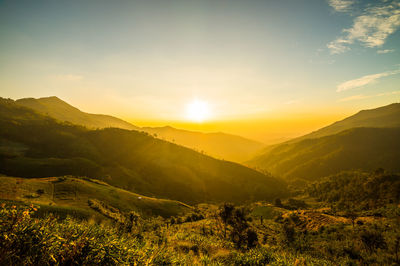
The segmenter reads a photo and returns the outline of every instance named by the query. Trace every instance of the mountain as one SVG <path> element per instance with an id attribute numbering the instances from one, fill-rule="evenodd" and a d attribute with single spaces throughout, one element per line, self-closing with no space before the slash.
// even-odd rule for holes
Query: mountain
<path id="1" fill-rule="evenodd" d="M 308 138 L 316 138 L 335 134 L 348 129 L 359 127 L 370 127 L 379 128 L 396 127 L 400 127 L 400 103 L 394 103 L 392 104 L 374 109 L 367 110 L 363 110 L 351 116 L 340 121 L 334 123 L 326 127 L 320 129 L 316 131 L 291 141 L 296 141 Z"/>
<path id="2" fill-rule="evenodd" d="M 278 145 L 267 153 L 255 158 L 250 164 L 267 170 L 274 174 L 290 179 L 297 178 L 312 180 L 346 170 L 360 169 L 369 171 L 381 168 L 396 172 L 400 172 L 400 128 L 355 128 L 344 131 L 340 133 L 324 137 L 312 139 L 306 139 L 295 143 Z"/>
<path id="3" fill-rule="evenodd" d="M 139 128 L 125 121 L 112 116 L 99 114 L 91 114 L 83 112 L 58 98 L 53 96 L 54 97 L 48 97 L 36 99 L 34 98 L 25 98 L 16 100 L 16 104 L 30 108 L 42 114 L 50 116 L 60 121 L 67 122 L 88 127 L 90 129 L 104 128 L 113 127 L 131 130 L 138 130 Z"/>
<path id="4" fill-rule="evenodd" d="M 61 121 L 84 126 L 90 129 L 113 127 L 131 130 L 135 130 L 144 131 L 158 137 L 208 154 L 217 158 L 229 160 L 237 162 L 242 162 L 250 159 L 265 146 L 265 144 L 238 136 L 222 133 L 204 133 L 177 129 L 169 126 L 163 127 L 146 127 L 140 128 L 120 119 L 111 116 L 85 113 L 56 97 L 48 97 L 39 99 L 29 98 L 20 99 L 15 102 L 18 104 L 33 109 L 42 114 L 47 115 Z"/>
<path id="5" fill-rule="evenodd" d="M 256 141 L 233 135 L 219 132 L 217 133 L 206 133 L 196 132 L 178 129 L 168 126 L 164 127 L 144 127 L 142 130 L 163 139 L 200 151 L 204 152 L 216 158 L 225 159 L 237 162 L 244 162 L 252 157 L 265 146 L 264 144 Z"/>
<path id="6" fill-rule="evenodd" d="M 375 109 L 362 111 L 350 117 L 317 131 L 293 140 L 267 148 L 259 155 L 248 162 L 249 165 L 266 170 L 274 174 L 290 179 L 299 178 L 313 180 L 345 170 L 361 169 L 370 171 L 381 167 L 391 171 L 400 172 L 400 104 L 397 103 Z"/>
<path id="7" fill-rule="evenodd" d="M 127 130 L 115 128 L 92 130 L 79 126 L 59 122 L 47 116 L 42 115 L 28 108 L 20 106 L 11 100 L 1 99 L 0 104 L 0 173 L 11 176 L 26 177 L 45 177 L 71 175 L 78 176 L 85 176 L 105 181 L 110 185 L 143 195 L 178 200 L 186 203 L 215 202 L 227 201 L 238 202 L 249 200 L 261 200 L 272 199 L 285 193 L 286 189 L 284 184 L 279 180 L 233 162 L 218 160 L 190 149 L 153 137 L 146 133 L 133 130 Z"/>

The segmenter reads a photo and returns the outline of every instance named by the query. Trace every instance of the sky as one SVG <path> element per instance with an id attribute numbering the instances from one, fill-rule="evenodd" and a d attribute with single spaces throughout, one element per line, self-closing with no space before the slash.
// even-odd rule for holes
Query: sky
<path id="1" fill-rule="evenodd" d="M 182 128 L 206 131 L 221 131 L 238 134 L 267 142 L 301 135 L 361 110 L 368 109 L 400 101 L 400 1 L 384 0 L 367 1 L 357 0 L 247 0 L 177 1 L 173 0 L 121 1 L 84 0 L 80 1 L 0 0 L 0 97 L 15 98 L 56 96 L 87 112 L 109 114 L 120 117 L 139 126 L 157 126 L 170 125 Z M 191 121 L 187 116 L 188 104 L 199 101 L 207 104 L 207 120 Z"/>

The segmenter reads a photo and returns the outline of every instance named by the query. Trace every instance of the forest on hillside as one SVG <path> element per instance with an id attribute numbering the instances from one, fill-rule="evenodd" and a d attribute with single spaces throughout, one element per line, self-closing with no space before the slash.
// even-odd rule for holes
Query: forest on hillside
<path id="1" fill-rule="evenodd" d="M 284 182 L 267 174 L 263 174 L 252 169 L 229 161 L 218 160 L 190 149 L 162 140 L 155 138 L 144 132 L 112 128 L 96 130 L 89 130 L 83 127 L 57 121 L 49 117 L 37 113 L 30 109 L 16 105 L 13 101 L 4 99 L 0 103 L 0 168 L 2 174 L 21 177 L 44 177 L 70 175 L 90 177 L 105 181 L 114 186 L 149 196 L 154 196 L 183 201 L 189 203 L 195 203 L 211 201 L 232 201 L 239 202 L 254 199 L 262 200 L 271 199 L 286 192 Z"/>

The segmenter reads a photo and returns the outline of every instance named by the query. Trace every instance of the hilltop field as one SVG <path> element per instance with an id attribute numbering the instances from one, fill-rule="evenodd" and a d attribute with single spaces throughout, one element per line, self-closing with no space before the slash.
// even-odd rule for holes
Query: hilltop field
<path id="1" fill-rule="evenodd" d="M 99 213 L 95 211 L 96 207 L 93 205 L 100 205 L 103 214 L 108 215 L 120 216 L 121 212 L 133 211 L 141 213 L 142 217 L 159 216 L 167 218 L 171 216 L 181 215 L 191 209 L 191 207 L 178 201 L 161 199 L 148 197 L 114 187 L 101 181 L 87 178 L 78 178 L 70 176 L 62 177 L 38 178 L 17 178 L 2 176 L 0 179 L 0 186 L 2 189 L 0 193 L 0 199 L 9 200 L 35 204 L 41 206 L 41 212 L 57 213 L 65 217 L 68 214 L 84 218 L 95 218 L 99 219 Z"/>

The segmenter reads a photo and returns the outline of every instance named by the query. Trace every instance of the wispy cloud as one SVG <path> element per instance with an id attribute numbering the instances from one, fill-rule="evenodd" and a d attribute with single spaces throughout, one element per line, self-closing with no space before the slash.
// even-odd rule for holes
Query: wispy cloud
<path id="1" fill-rule="evenodd" d="M 336 10 L 338 12 L 345 12 L 349 11 L 351 7 L 354 3 L 354 0 L 329 0 L 328 2 L 330 6 Z"/>
<path id="2" fill-rule="evenodd" d="M 365 86 L 376 81 L 377 79 L 393 75 L 398 74 L 400 73 L 400 70 L 395 70 L 393 71 L 389 71 L 381 73 L 363 76 L 363 77 L 347 81 L 342 83 L 337 86 L 337 92 L 347 91 L 348 90 L 360 87 Z"/>
<path id="3" fill-rule="evenodd" d="M 382 54 L 391 53 L 395 51 L 394 49 L 386 49 L 382 50 L 377 50 L 378 55 L 379 54 Z"/>
<path id="4" fill-rule="evenodd" d="M 357 41 L 364 47 L 379 47 L 384 44 L 388 36 L 396 32 L 400 25 L 400 3 L 396 0 L 390 2 L 386 1 L 381 2 L 379 1 L 377 5 L 364 8 L 361 15 L 354 18 L 352 27 L 347 29 L 343 29 L 343 35 L 328 44 L 327 46 L 330 50 L 331 54 L 338 54 L 343 53 L 348 50 L 351 50 L 349 46 L 353 44 Z M 338 5 L 339 9 L 342 6 Z"/>
<path id="5" fill-rule="evenodd" d="M 62 75 L 57 75 L 53 76 L 55 79 L 63 81 L 79 81 L 83 79 L 83 76 L 79 75 L 69 74 L 66 74 Z"/>
<path id="6" fill-rule="evenodd" d="M 327 46 L 330 50 L 331 54 L 338 54 L 343 53 L 348 50 L 350 50 L 350 49 L 348 46 L 348 44 L 352 43 L 350 41 L 343 38 L 339 38 L 334 41 L 330 42 Z"/>
<path id="7" fill-rule="evenodd" d="M 379 97 L 391 95 L 399 95 L 400 93 L 400 91 L 391 91 L 393 92 L 388 92 L 371 95 L 362 95 L 364 94 L 350 96 L 345 98 L 340 99 L 339 101 L 342 102 L 357 100 L 359 100 L 363 99 Z"/>

